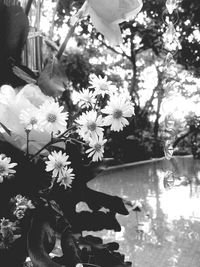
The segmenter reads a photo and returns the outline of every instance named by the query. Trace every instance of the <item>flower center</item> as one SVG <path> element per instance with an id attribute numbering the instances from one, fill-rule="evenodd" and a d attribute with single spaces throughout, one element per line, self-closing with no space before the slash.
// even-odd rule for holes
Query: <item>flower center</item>
<path id="1" fill-rule="evenodd" d="M 55 163 L 55 167 L 58 169 L 62 169 L 63 167 L 63 163 L 58 161 Z"/>
<path id="2" fill-rule="evenodd" d="M 1 165 L 0 166 L 0 174 L 3 174 L 6 170 L 5 166 Z"/>
<path id="3" fill-rule="evenodd" d="M 5 219 L 4 218 L 1 222 L 1 227 L 7 227 L 11 224 L 9 224 L 9 220 Z"/>
<path id="4" fill-rule="evenodd" d="M 90 96 L 86 96 L 85 99 L 85 101 L 90 102 L 91 102 L 91 97 Z"/>
<path id="5" fill-rule="evenodd" d="M 120 109 L 116 109 L 113 113 L 113 117 L 114 119 L 118 119 L 122 117 L 123 114 L 121 110 Z"/>
<path id="6" fill-rule="evenodd" d="M 95 146 L 95 150 L 96 152 L 100 152 L 101 150 L 101 145 L 100 144 L 96 144 Z"/>
<path id="7" fill-rule="evenodd" d="M 30 119 L 30 124 L 33 125 L 37 124 L 37 119 L 33 117 Z"/>
<path id="8" fill-rule="evenodd" d="M 47 121 L 51 123 L 52 123 L 56 122 L 57 118 L 58 117 L 54 114 L 50 113 L 47 115 Z"/>
<path id="9" fill-rule="evenodd" d="M 88 126 L 88 130 L 93 131 L 95 131 L 97 127 L 95 122 L 90 122 L 89 124 L 88 122 L 87 128 Z"/>
<path id="10" fill-rule="evenodd" d="M 102 83 L 101 85 L 100 83 L 100 90 L 105 91 L 109 90 L 108 89 L 108 85 L 106 83 Z"/>

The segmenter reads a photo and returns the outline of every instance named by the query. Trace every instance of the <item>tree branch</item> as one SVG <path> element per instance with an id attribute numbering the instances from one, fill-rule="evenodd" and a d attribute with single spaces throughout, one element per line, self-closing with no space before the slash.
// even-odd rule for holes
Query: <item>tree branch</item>
<path id="1" fill-rule="evenodd" d="M 103 45 L 110 50 L 115 53 L 125 57 L 131 61 L 131 57 L 129 56 L 128 56 L 121 48 L 122 52 L 117 51 L 115 48 L 105 43 L 104 41 L 100 40 L 101 44 Z"/>
<path id="2" fill-rule="evenodd" d="M 75 28 L 76 28 L 76 24 L 74 25 L 72 25 L 69 30 L 66 36 L 64 41 L 60 47 L 56 56 L 58 60 L 60 59 L 66 47 L 69 40 L 74 32 Z"/>
<path id="3" fill-rule="evenodd" d="M 59 2 L 59 0 L 56 0 L 56 5 L 53 11 L 53 13 L 51 25 L 49 31 L 49 38 L 52 39 L 53 37 L 54 28 L 55 24 L 54 22 L 57 10 Z"/>
<path id="4" fill-rule="evenodd" d="M 158 90 L 158 86 L 156 86 L 153 90 L 151 97 L 150 96 L 149 100 L 147 100 L 144 107 L 143 112 L 148 111 L 148 107 L 149 108 L 151 104 L 154 99 L 154 96 L 157 90 Z"/>
<path id="5" fill-rule="evenodd" d="M 182 140 L 193 132 L 194 131 L 189 130 L 188 132 L 184 134 L 177 138 L 173 144 L 173 148 L 175 148 L 181 140 Z"/>
<path id="6" fill-rule="evenodd" d="M 25 10 L 25 14 L 28 16 L 31 6 L 33 2 L 33 0 L 29 0 L 26 6 Z"/>

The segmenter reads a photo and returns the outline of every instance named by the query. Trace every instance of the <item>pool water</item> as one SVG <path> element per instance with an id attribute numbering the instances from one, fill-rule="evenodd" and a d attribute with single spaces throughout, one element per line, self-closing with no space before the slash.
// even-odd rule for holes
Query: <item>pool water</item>
<path id="1" fill-rule="evenodd" d="M 122 228 L 121 232 L 115 232 L 111 230 L 106 230 L 92 234 L 103 237 L 104 242 L 117 241 L 120 245 L 120 252 L 126 254 L 126 260 L 132 261 L 132 267 L 196 267 L 200 266 L 200 160 L 195 160 L 191 157 L 175 157 L 169 161 L 165 159 L 147 162 L 116 168 L 111 168 L 92 181 L 88 182 L 89 187 L 98 191 L 119 196 L 128 200 L 139 200 L 143 203 L 143 208 L 142 212 L 133 212 L 132 210 L 128 216 L 117 215 L 117 218 L 120 223 Z M 166 184 L 166 179 L 170 181 Z"/>

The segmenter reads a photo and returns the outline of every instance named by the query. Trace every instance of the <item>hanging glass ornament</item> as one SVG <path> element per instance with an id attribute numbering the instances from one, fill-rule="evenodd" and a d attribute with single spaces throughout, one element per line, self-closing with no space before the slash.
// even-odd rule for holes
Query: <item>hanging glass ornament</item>
<path id="1" fill-rule="evenodd" d="M 172 113 L 169 113 L 169 114 L 165 116 L 164 123 L 165 130 L 170 132 L 173 131 L 174 131 L 174 129 L 175 121 L 173 116 Z"/>
<path id="2" fill-rule="evenodd" d="M 168 52 L 166 57 L 165 60 L 165 64 L 167 68 L 173 66 L 175 63 L 172 53 Z"/>
<path id="3" fill-rule="evenodd" d="M 173 53 L 169 52 L 167 52 L 167 54 L 164 60 L 164 71 L 167 73 L 171 72 L 171 70 L 176 68 L 176 63 L 173 57 Z"/>
<path id="4" fill-rule="evenodd" d="M 174 186 L 175 180 L 175 179 L 174 175 L 172 171 L 167 171 L 164 177 L 163 184 L 165 189 L 170 189 Z"/>
<path id="5" fill-rule="evenodd" d="M 167 140 L 164 145 L 164 151 L 165 157 L 168 161 L 169 160 L 173 157 L 174 148 L 173 147 L 173 142 L 171 140 Z"/>
<path id="6" fill-rule="evenodd" d="M 164 44 L 164 48 L 168 51 L 172 52 L 173 53 L 177 50 L 179 46 L 179 42 L 175 28 L 172 22 L 169 22 L 167 28 L 166 32 L 164 34 L 163 38 Z"/>
<path id="7" fill-rule="evenodd" d="M 177 0 L 167 0 L 166 2 L 166 6 L 169 13 L 171 15 L 173 12 L 177 7 Z"/>

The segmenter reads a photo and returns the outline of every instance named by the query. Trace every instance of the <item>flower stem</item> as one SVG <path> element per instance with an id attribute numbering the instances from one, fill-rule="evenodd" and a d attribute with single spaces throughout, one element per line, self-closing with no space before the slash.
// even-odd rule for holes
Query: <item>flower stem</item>
<path id="1" fill-rule="evenodd" d="M 76 14 L 73 19 L 72 21 L 70 18 L 71 24 L 70 28 L 66 36 L 64 41 L 61 45 L 56 56 L 57 59 L 59 60 L 61 57 L 66 47 L 69 40 L 74 32 L 75 29 L 78 22 L 84 15 L 84 13 L 87 7 L 87 1 L 85 1 L 85 2 L 78 12 Z"/>
<path id="2" fill-rule="evenodd" d="M 74 128 L 77 126 L 75 125 L 73 125 L 70 127 L 62 133 L 59 136 L 55 138 L 50 138 L 52 139 L 39 150 L 33 155 L 32 154 L 31 160 L 32 160 L 37 156 L 45 149 L 49 147 L 51 145 L 59 142 L 62 141 L 64 141 L 60 139 L 64 136 Z"/>
<path id="3" fill-rule="evenodd" d="M 88 145 L 86 143 L 73 138 L 70 138 L 70 140 L 78 143 L 86 146 Z"/>
<path id="4" fill-rule="evenodd" d="M 58 60 L 60 59 L 66 47 L 68 42 L 72 35 L 76 27 L 76 23 L 75 25 L 72 25 L 69 30 L 66 36 L 64 41 L 61 45 L 56 56 Z"/>
<path id="5" fill-rule="evenodd" d="M 27 143 L 26 152 L 26 156 L 29 157 L 29 138 L 30 130 L 26 130 L 26 142 L 27 140 L 26 145 Z"/>
<path id="6" fill-rule="evenodd" d="M 39 150 L 31 157 L 31 161 L 32 160 L 38 155 L 45 149 L 51 145 L 52 143 L 53 145 L 53 141 L 52 140 L 50 141 Z"/>

